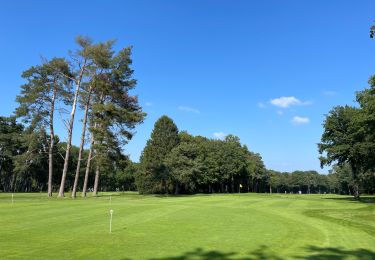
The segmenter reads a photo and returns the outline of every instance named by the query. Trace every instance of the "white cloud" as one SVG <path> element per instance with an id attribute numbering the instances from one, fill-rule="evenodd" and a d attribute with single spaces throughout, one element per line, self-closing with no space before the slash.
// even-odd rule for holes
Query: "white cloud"
<path id="1" fill-rule="evenodd" d="M 200 114 L 200 111 L 197 109 L 186 106 L 179 106 L 178 109 L 182 111 L 187 112 L 193 113 Z"/>
<path id="2" fill-rule="evenodd" d="M 151 102 L 146 102 L 145 105 L 148 106 L 152 106 L 154 104 Z"/>
<path id="3" fill-rule="evenodd" d="M 281 116 L 281 114 L 282 116 L 284 112 L 281 110 L 276 111 L 277 114 Z"/>
<path id="4" fill-rule="evenodd" d="M 283 108 L 287 108 L 294 105 L 308 105 L 312 103 L 309 101 L 302 102 L 302 101 L 293 96 L 288 96 L 290 97 L 283 97 L 272 99 L 270 101 L 271 104 L 278 107 Z"/>
<path id="5" fill-rule="evenodd" d="M 214 137 L 221 140 L 226 139 L 224 138 L 228 135 L 222 132 L 214 132 L 213 135 Z"/>
<path id="6" fill-rule="evenodd" d="M 308 117 L 304 117 L 297 116 L 293 117 L 292 122 L 294 125 L 298 125 L 307 124 L 311 121 L 310 120 Z"/>

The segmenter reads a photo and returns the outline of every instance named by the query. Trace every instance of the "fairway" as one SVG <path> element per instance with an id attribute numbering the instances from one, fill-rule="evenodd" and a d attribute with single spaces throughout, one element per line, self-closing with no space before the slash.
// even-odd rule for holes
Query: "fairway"
<path id="1" fill-rule="evenodd" d="M 262 194 L 202 195 L 173 197 L 141 196 L 135 193 L 114 194 L 110 197 L 108 192 L 97 198 L 79 199 L 49 199 L 43 194 L 16 194 L 12 205 L 11 194 L 0 194 L 0 259 L 290 259 L 294 258 L 311 259 L 340 259 L 346 255 L 349 259 L 375 259 L 375 204 L 351 201 L 349 197 L 325 195 L 270 195 Z M 109 209 L 114 209 L 112 234 L 109 234 Z"/>

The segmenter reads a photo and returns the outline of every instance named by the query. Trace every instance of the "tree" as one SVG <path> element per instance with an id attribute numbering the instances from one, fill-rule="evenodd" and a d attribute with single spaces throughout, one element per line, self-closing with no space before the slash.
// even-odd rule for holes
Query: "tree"
<path id="1" fill-rule="evenodd" d="M 140 159 L 140 171 L 137 177 L 137 187 L 141 193 L 167 193 L 168 191 L 167 185 L 170 180 L 170 177 L 166 168 L 164 161 L 167 156 L 172 150 L 175 147 L 179 144 L 179 140 L 178 129 L 173 120 L 166 116 L 163 116 L 156 121 L 150 138 L 147 142 Z"/>
<path id="2" fill-rule="evenodd" d="M 42 190 L 45 183 L 45 178 L 48 174 L 49 163 L 47 163 L 48 159 L 47 153 L 48 145 L 48 136 L 46 132 L 42 129 L 38 129 L 36 130 L 30 127 L 21 134 L 22 147 L 17 155 L 15 155 L 13 160 L 15 176 L 15 185 L 19 186 L 13 190 L 21 190 L 25 192 L 38 190 Z M 42 187 L 38 186 L 40 181 L 42 182 Z"/>
<path id="3" fill-rule="evenodd" d="M 267 170 L 267 173 L 269 181 L 269 192 L 272 193 L 272 188 L 276 189 L 277 191 L 278 192 L 279 192 L 278 187 L 280 186 L 281 182 L 281 178 L 280 173 L 277 172 L 272 170 Z"/>
<path id="4" fill-rule="evenodd" d="M 14 157 L 23 152 L 22 138 L 23 130 L 24 129 L 23 125 L 17 123 L 15 117 L 0 117 L 0 183 L 2 187 L 2 190 L 7 192 L 15 190 L 15 185 L 17 176 L 14 170 Z"/>
<path id="5" fill-rule="evenodd" d="M 196 183 L 197 175 L 201 174 L 202 163 L 199 158 L 199 148 L 197 144 L 184 142 L 173 148 L 171 152 L 167 156 L 164 161 L 168 172 L 175 187 L 175 194 L 179 194 L 181 185 L 183 187 L 184 191 L 190 193 L 195 191 L 196 187 Z"/>
<path id="6" fill-rule="evenodd" d="M 90 80 L 89 82 L 85 82 L 82 84 L 81 99 L 80 98 L 81 107 L 83 107 L 84 113 L 82 125 L 81 139 L 76 170 L 75 178 L 71 196 L 75 199 L 78 185 L 78 181 L 81 168 L 82 155 L 85 142 L 85 138 L 88 116 L 91 109 L 91 102 L 92 94 L 95 93 L 95 89 L 99 83 L 100 79 L 98 79 L 101 75 L 102 71 L 108 70 L 110 66 L 113 53 L 112 49 L 113 41 L 107 41 L 107 42 L 94 45 L 90 46 L 90 56 L 92 60 L 92 63 L 87 65 L 87 73 Z M 86 194 L 87 182 L 88 180 L 86 176 L 85 179 L 83 196 L 87 195 Z M 91 154 L 90 159 L 91 161 Z"/>
<path id="7" fill-rule="evenodd" d="M 239 179 L 240 175 L 245 172 L 246 164 L 246 159 L 244 151 L 241 146 L 240 140 L 237 136 L 231 135 L 227 135 L 223 143 L 223 146 L 221 150 L 222 154 L 222 159 L 221 169 L 227 182 L 230 183 L 231 192 L 236 192 L 235 185 L 235 180 Z M 240 183 L 237 183 L 236 187 L 240 185 Z"/>
<path id="8" fill-rule="evenodd" d="M 249 190 L 250 190 L 250 186 L 253 192 L 260 192 L 260 187 L 263 181 L 267 179 L 267 173 L 261 156 L 257 153 L 250 152 L 246 146 L 245 145 L 244 149 L 246 156 L 246 170 Z"/>
<path id="9" fill-rule="evenodd" d="M 83 82 L 84 77 L 87 72 L 87 66 L 91 65 L 90 54 L 90 48 L 92 44 L 91 39 L 79 36 L 76 41 L 80 49 L 73 54 L 71 63 L 73 67 L 73 76 L 69 75 L 63 74 L 66 78 L 71 80 L 75 86 L 75 88 L 70 116 L 68 123 L 67 130 L 68 134 L 67 139 L 67 144 L 66 151 L 64 159 L 64 163 L 58 197 L 64 197 L 65 182 L 68 169 L 69 161 L 70 151 L 72 144 L 72 138 L 74 122 L 79 93 Z"/>
<path id="10" fill-rule="evenodd" d="M 142 109 L 139 104 L 137 96 L 132 96 L 130 91 L 134 89 L 136 85 L 136 81 L 133 76 L 131 53 L 132 47 L 122 48 L 114 57 L 109 54 L 108 67 L 105 73 L 99 75 L 95 80 L 99 83 L 95 88 L 96 95 L 94 97 L 94 103 L 92 107 L 92 124 L 94 127 L 90 129 L 93 135 L 94 140 L 93 147 L 95 152 L 96 171 L 93 196 L 97 194 L 99 182 L 100 167 L 104 167 L 111 164 L 110 158 L 121 158 L 121 151 L 123 146 L 132 138 L 134 129 L 138 124 L 142 123 L 146 114 L 142 112 Z"/>
<path id="11" fill-rule="evenodd" d="M 346 106 L 339 106 L 332 109 L 326 118 L 323 125 L 324 129 L 322 136 L 321 141 L 318 145 L 320 154 L 325 155 L 320 157 L 321 166 L 328 165 L 335 163 L 340 166 L 347 164 L 350 165 L 355 180 L 354 191 L 354 196 L 359 199 L 358 175 L 363 168 L 364 162 L 363 152 L 366 152 L 366 145 L 360 142 L 363 140 L 363 132 L 359 124 L 361 113 L 357 108 Z"/>
<path id="12" fill-rule="evenodd" d="M 16 115 L 23 118 L 24 122 L 30 124 L 33 129 L 40 130 L 49 127 L 49 140 L 48 159 L 49 163 L 48 186 L 48 196 L 52 196 L 53 161 L 54 139 L 55 139 L 54 128 L 54 118 L 55 104 L 60 100 L 66 100 L 69 92 L 69 80 L 62 76 L 62 74 L 71 76 L 68 64 L 63 58 L 55 58 L 50 61 L 38 66 L 34 66 L 22 73 L 22 77 L 26 79 L 27 83 L 21 86 L 21 94 L 17 98 L 19 106 L 16 110 Z"/>

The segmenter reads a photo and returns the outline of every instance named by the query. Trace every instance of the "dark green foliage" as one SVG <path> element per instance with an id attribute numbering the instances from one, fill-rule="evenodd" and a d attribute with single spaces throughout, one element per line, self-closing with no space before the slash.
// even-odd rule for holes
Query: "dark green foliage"
<path id="1" fill-rule="evenodd" d="M 327 116 L 323 125 L 324 131 L 319 146 L 319 151 L 323 156 L 320 158 L 322 166 L 327 165 L 336 165 L 339 167 L 350 167 L 352 177 L 349 185 L 353 190 L 354 197 L 359 197 L 360 184 L 367 177 L 371 179 L 375 170 L 375 98 L 374 77 L 370 77 L 369 83 L 371 87 L 360 92 L 356 95 L 359 106 L 358 108 L 346 106 L 338 106 L 332 109 Z M 368 186 L 366 190 L 372 190 Z"/>
<path id="2" fill-rule="evenodd" d="M 100 43 L 91 47 L 93 55 L 93 60 L 96 65 L 96 69 L 100 71 L 95 73 L 92 84 L 94 84 L 91 124 L 90 130 L 94 136 L 95 161 L 102 168 L 110 166 L 112 161 L 122 156 L 122 147 L 133 137 L 133 130 L 137 124 L 142 123 L 145 115 L 138 103 L 138 97 L 130 95 L 130 91 L 136 86 L 136 81 L 133 77 L 133 71 L 131 68 L 132 61 L 131 56 L 131 47 L 125 48 L 119 51 L 116 56 L 112 46 L 114 42 Z"/>
<path id="3" fill-rule="evenodd" d="M 314 171 L 297 171 L 290 173 L 282 173 L 275 171 L 267 170 L 260 155 L 250 151 L 246 146 L 241 144 L 238 137 L 229 134 L 224 140 L 210 139 L 199 136 L 193 136 L 185 131 L 179 133 L 172 120 L 163 116 L 156 124 L 150 139 L 147 143 L 142 155 L 139 171 L 137 173 L 136 182 L 138 189 L 141 193 L 159 193 L 180 194 L 224 192 L 267 192 L 296 193 L 300 191 L 305 194 L 330 192 L 337 193 L 342 191 L 336 187 L 340 184 L 332 173 L 329 180 L 327 175 L 322 175 Z"/>
<path id="4" fill-rule="evenodd" d="M 16 175 L 14 168 L 14 158 L 24 150 L 22 142 L 23 125 L 16 123 L 15 117 L 0 117 L 0 186 L 0 190 L 5 191 L 11 191 L 15 189 Z"/>
<path id="5" fill-rule="evenodd" d="M 62 74 L 71 75 L 67 61 L 61 58 L 55 58 L 50 61 L 38 66 L 34 66 L 22 73 L 22 77 L 28 82 L 21 86 L 21 92 L 16 99 L 20 106 L 16 110 L 16 116 L 21 118 L 33 127 L 41 127 L 46 128 L 49 126 L 50 114 L 54 109 L 55 104 L 53 103 L 60 100 L 68 102 L 70 95 L 70 86 L 69 81 Z"/>
<path id="6" fill-rule="evenodd" d="M 143 151 L 140 160 L 140 171 L 137 177 L 137 184 L 138 188 L 141 193 L 166 193 L 174 187 L 164 161 L 173 148 L 179 144 L 179 140 L 178 129 L 173 120 L 166 116 L 162 116 L 155 124 L 154 128 L 151 134 L 151 138 L 147 142 L 146 146 Z"/>
<path id="7" fill-rule="evenodd" d="M 191 142 L 183 142 L 173 149 L 167 156 L 164 161 L 169 175 L 173 184 L 175 188 L 175 194 L 179 194 L 181 188 L 183 193 L 193 193 L 196 189 L 196 180 L 198 176 L 202 173 L 203 165 L 201 157 L 199 155 L 199 148 L 198 144 Z"/>
<path id="8" fill-rule="evenodd" d="M 360 182 L 373 180 L 373 173 L 375 170 L 375 76 L 371 76 L 369 80 L 370 88 L 364 90 L 356 93 L 356 100 L 359 106 L 358 107 L 340 106 L 334 107 L 327 116 L 323 125 L 324 131 L 319 146 L 319 152 L 323 155 L 320 159 L 322 168 L 325 165 L 337 165 L 336 169 L 341 169 L 337 172 L 345 172 L 346 167 L 350 167 L 350 181 L 347 181 L 348 189 L 352 188 L 355 197 L 359 199 Z M 374 37 L 375 26 L 370 27 L 370 38 Z M 372 185 L 366 185 L 368 191 L 373 190 Z"/>

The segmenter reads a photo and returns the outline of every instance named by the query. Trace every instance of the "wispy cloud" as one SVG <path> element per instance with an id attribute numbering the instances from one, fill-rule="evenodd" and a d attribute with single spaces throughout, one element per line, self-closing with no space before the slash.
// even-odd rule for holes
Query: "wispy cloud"
<path id="1" fill-rule="evenodd" d="M 260 102 L 256 105 L 258 105 L 258 107 L 264 109 L 262 108 L 266 108 L 266 105 L 262 102 Z"/>
<path id="2" fill-rule="evenodd" d="M 178 109 L 182 111 L 187 112 L 193 113 L 200 114 L 200 111 L 197 109 L 191 107 L 185 106 L 179 106 Z"/>
<path id="3" fill-rule="evenodd" d="M 152 106 L 154 104 L 151 102 L 147 102 L 146 101 L 145 106 Z"/>
<path id="4" fill-rule="evenodd" d="M 293 96 L 285 97 L 284 95 L 283 97 L 275 98 L 276 99 L 271 99 L 270 102 L 273 105 L 282 108 L 287 108 L 291 106 L 300 105 L 309 105 L 313 103 L 310 101 L 302 101 L 297 98 Z"/>
<path id="5" fill-rule="evenodd" d="M 281 110 L 279 110 L 275 112 L 277 113 L 277 114 L 281 116 L 282 115 L 285 113 Z"/>
<path id="6" fill-rule="evenodd" d="M 214 132 L 213 135 L 216 139 L 224 140 L 227 135 L 228 134 L 226 134 L 222 132 Z"/>
<path id="7" fill-rule="evenodd" d="M 310 122 L 310 119 L 307 117 L 294 116 L 292 120 L 291 121 L 294 125 L 298 125 L 307 124 Z"/>

